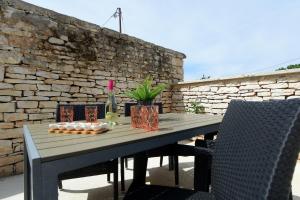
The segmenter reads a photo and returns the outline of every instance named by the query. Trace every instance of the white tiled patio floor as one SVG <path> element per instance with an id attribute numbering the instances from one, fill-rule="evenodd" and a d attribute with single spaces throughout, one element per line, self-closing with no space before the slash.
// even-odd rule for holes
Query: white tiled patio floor
<path id="1" fill-rule="evenodd" d="M 64 190 L 59 191 L 59 200 L 99 200 L 97 199 L 105 200 L 112 199 L 112 185 L 106 182 L 106 175 L 102 175 L 90 177 L 63 181 Z M 148 165 L 148 174 L 147 182 L 154 184 L 167 185 L 174 186 L 174 178 L 173 171 L 169 171 L 168 168 L 167 157 L 165 157 L 164 161 L 164 165 L 161 169 L 159 166 L 159 158 L 150 158 Z M 23 200 L 23 175 L 19 175 L 17 176 L 9 177 L 0 179 L 0 199 L 9 200 Z M 193 183 L 193 157 L 180 157 L 180 187 L 191 188 Z M 293 182 L 293 186 L 294 200 L 300 200 L 300 161 L 298 161 L 295 172 Z M 129 164 L 129 168 L 126 172 L 126 186 L 128 187 L 130 184 L 132 176 L 132 162 L 130 159 Z M 120 200 L 124 194 L 120 192 Z"/>

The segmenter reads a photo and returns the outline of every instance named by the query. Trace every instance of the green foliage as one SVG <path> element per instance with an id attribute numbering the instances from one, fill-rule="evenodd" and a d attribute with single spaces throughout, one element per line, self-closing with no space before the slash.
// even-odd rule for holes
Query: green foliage
<path id="1" fill-rule="evenodd" d="M 196 102 L 192 102 L 191 105 L 192 106 L 188 109 L 186 110 L 189 112 L 191 112 L 197 114 L 204 113 L 205 109 L 200 103 Z"/>
<path id="2" fill-rule="evenodd" d="M 293 65 L 289 65 L 286 67 L 281 67 L 275 70 L 277 71 L 284 70 L 293 69 L 300 68 L 300 64 L 295 64 Z"/>
<path id="3" fill-rule="evenodd" d="M 291 65 L 287 66 L 287 69 L 293 69 L 300 68 L 300 64 L 293 64 L 295 65 Z"/>
<path id="4" fill-rule="evenodd" d="M 134 99 L 138 101 L 151 101 L 166 88 L 166 85 L 164 84 L 158 84 L 157 86 L 153 87 L 152 88 L 153 79 L 149 76 L 142 82 L 144 83 L 139 84 L 135 90 L 129 91 L 126 92 L 125 95 L 130 98 Z"/>

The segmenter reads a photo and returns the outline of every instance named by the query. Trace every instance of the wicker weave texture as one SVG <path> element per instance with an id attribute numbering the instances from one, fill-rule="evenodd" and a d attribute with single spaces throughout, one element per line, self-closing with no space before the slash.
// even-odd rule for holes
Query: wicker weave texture
<path id="1" fill-rule="evenodd" d="M 299 114 L 300 100 L 286 100 L 284 101 L 254 102 L 236 101 L 231 101 L 220 128 L 219 132 L 212 164 L 212 186 L 215 197 L 219 200 L 228 199 L 232 200 L 239 199 L 247 200 L 272 199 L 288 199 L 290 184 L 300 146 L 300 137 Z"/>

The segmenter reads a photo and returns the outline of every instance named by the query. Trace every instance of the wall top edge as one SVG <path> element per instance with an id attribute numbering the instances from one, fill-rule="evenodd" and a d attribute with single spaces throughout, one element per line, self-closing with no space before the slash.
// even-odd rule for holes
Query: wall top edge
<path id="1" fill-rule="evenodd" d="M 186 54 L 171 49 L 160 46 L 150 42 L 145 41 L 141 39 L 125 34 L 121 34 L 118 32 L 107 28 L 101 27 L 98 25 L 88 22 L 79 19 L 71 16 L 66 15 L 44 8 L 35 5 L 19 0 L 0 0 L 0 6 L 3 7 L 7 6 L 12 7 L 18 10 L 22 10 L 28 13 L 33 13 L 42 16 L 46 16 L 53 20 L 56 20 L 62 23 L 67 24 L 71 24 L 80 27 L 84 29 L 87 29 L 95 31 L 100 31 L 107 35 L 120 39 L 128 40 L 133 42 L 142 44 L 150 46 L 150 47 L 160 49 L 166 51 L 167 53 L 174 54 L 178 57 L 182 59 L 186 58 Z"/>
<path id="2" fill-rule="evenodd" d="M 193 81 L 189 81 L 177 82 L 179 83 L 172 85 L 175 86 L 186 85 L 190 85 L 202 83 L 216 82 L 232 80 L 237 79 L 243 79 L 261 77 L 268 77 L 282 75 L 287 75 L 300 74 L 300 69 L 292 69 L 288 70 L 283 70 L 272 72 L 264 73 L 246 74 L 234 76 L 223 77 L 210 79 L 198 80 Z"/>

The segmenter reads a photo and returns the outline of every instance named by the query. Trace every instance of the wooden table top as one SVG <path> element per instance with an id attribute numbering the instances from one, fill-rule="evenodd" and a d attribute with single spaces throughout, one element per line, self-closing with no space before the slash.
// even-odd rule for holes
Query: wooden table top
<path id="1" fill-rule="evenodd" d="M 131 128 L 130 121 L 130 117 L 124 117 L 120 118 L 120 124 L 116 126 L 110 131 L 98 135 L 72 134 L 60 134 L 48 133 L 48 124 L 40 124 L 26 125 L 25 127 L 28 131 L 36 147 L 38 153 L 41 159 L 53 159 L 55 156 L 60 158 L 69 156 L 75 153 L 82 153 L 96 151 L 109 148 L 115 145 L 118 145 L 126 143 L 131 143 L 153 137 L 159 137 L 167 134 L 171 134 L 180 131 L 193 129 L 199 127 L 208 126 L 214 124 L 219 124 L 222 120 L 222 116 L 216 116 L 204 114 L 191 114 L 169 113 L 167 114 L 161 114 L 159 117 L 159 130 L 148 132 L 142 129 L 137 129 Z"/>

